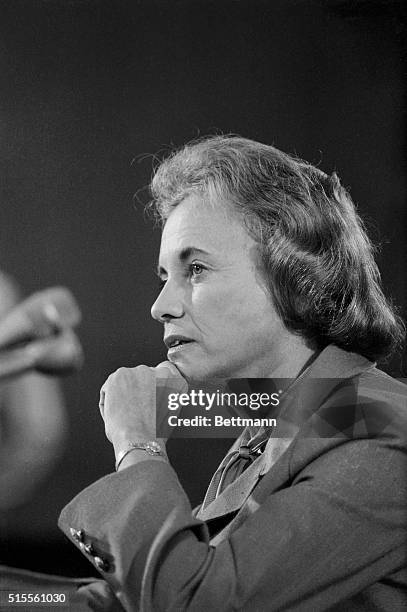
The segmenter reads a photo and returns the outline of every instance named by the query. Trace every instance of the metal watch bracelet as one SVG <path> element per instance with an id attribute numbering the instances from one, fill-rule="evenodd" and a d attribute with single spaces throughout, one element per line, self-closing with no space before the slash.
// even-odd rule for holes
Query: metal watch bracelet
<path id="1" fill-rule="evenodd" d="M 142 450 L 146 452 L 152 456 L 164 456 L 161 446 L 154 439 L 153 441 L 139 442 L 132 442 L 128 444 L 128 448 L 119 452 L 115 465 L 116 472 L 120 466 L 120 465 L 126 456 L 131 452 L 135 450 Z"/>

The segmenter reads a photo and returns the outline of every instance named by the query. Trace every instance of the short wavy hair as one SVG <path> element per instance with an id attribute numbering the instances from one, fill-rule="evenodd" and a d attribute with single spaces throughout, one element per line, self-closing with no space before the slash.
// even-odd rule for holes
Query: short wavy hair
<path id="1" fill-rule="evenodd" d="M 152 198 L 151 205 L 164 223 L 174 207 L 190 194 L 197 194 L 213 204 L 225 203 L 241 213 L 248 231 L 258 244 L 260 264 L 276 309 L 287 329 L 302 336 L 311 347 L 320 348 L 332 343 L 348 351 L 356 352 L 374 361 L 387 356 L 403 341 L 404 329 L 401 320 L 385 297 L 380 285 L 380 275 L 374 259 L 374 250 L 350 197 L 335 173 L 330 176 L 310 164 L 286 154 L 274 147 L 233 135 L 207 137 L 189 143 L 173 153 L 156 168 L 150 187 Z"/>

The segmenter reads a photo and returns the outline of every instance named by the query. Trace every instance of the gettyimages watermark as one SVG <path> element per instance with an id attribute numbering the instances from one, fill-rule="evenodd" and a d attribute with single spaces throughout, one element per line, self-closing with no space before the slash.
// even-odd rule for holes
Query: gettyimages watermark
<path id="1" fill-rule="evenodd" d="M 270 437 L 291 437 L 298 435 L 311 438 L 316 437 L 374 438 L 398 426 L 397 409 L 389 407 L 389 402 L 382 399 L 386 390 L 384 381 L 376 393 L 360 379 L 317 378 L 304 380 L 288 379 L 244 379 L 201 381 L 190 381 L 186 391 L 180 393 L 177 381 L 168 379 L 163 383 L 158 381 L 156 410 L 156 434 L 158 438 L 176 437 L 181 438 L 236 438 L 245 427 L 266 429 Z M 407 409 L 407 379 L 400 379 L 399 391 L 389 388 L 388 393 L 401 396 L 401 401 Z M 394 406 L 400 405 L 400 398 L 394 397 Z"/>

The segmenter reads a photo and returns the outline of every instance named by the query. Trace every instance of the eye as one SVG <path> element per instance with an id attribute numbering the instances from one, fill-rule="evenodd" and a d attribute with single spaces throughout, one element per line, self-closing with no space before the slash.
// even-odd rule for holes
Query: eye
<path id="1" fill-rule="evenodd" d="M 204 266 L 198 263 L 192 263 L 190 266 L 190 271 L 193 276 L 197 276 L 201 274 L 204 270 Z"/>

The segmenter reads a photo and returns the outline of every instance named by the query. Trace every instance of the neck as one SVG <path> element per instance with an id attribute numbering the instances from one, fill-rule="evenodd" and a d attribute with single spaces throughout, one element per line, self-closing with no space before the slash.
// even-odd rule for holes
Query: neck
<path id="1" fill-rule="evenodd" d="M 308 347 L 302 337 L 288 333 L 285 337 L 273 356 L 273 361 L 268 376 L 272 378 L 280 378 L 295 379 L 312 363 L 319 353 L 319 352 Z"/>

